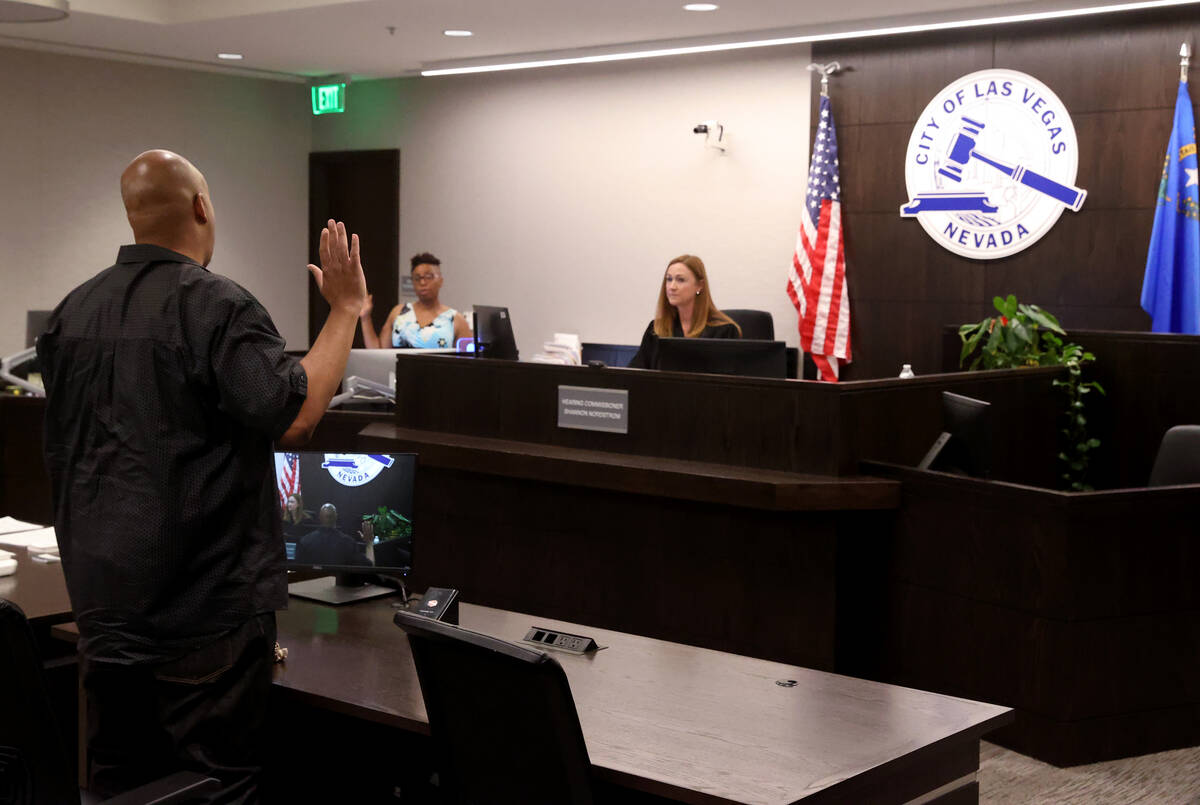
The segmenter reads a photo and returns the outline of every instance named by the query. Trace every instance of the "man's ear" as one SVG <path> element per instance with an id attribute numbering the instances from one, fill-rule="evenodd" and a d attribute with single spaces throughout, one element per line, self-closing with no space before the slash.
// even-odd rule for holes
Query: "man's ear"
<path id="1" fill-rule="evenodd" d="M 193 210 L 195 218 L 198 223 L 205 224 L 209 222 L 209 218 L 205 201 L 204 193 L 197 193 L 193 198 Z"/>

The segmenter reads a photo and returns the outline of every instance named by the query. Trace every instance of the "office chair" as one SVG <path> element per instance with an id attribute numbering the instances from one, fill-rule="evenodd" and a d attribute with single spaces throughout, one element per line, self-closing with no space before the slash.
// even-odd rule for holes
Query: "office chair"
<path id="1" fill-rule="evenodd" d="M 448 803 L 573 803 L 587 805 L 593 802 L 590 762 L 568 681 L 559 663 L 544 652 L 465 630 L 401 610 L 393 620 L 407 635 L 427 711 L 438 767 L 439 785 Z"/>
<path id="2" fill-rule="evenodd" d="M 1148 486 L 1161 486 L 1200 483 L 1200 425 L 1180 425 L 1168 429 L 1161 441 L 1148 482 Z"/>
<path id="3" fill-rule="evenodd" d="M 82 802 L 90 805 L 98 800 L 77 788 L 72 781 L 74 776 L 57 727 L 32 631 L 22 610 L 14 603 L 0 598 L 0 801 L 7 805 L 76 805 Z M 180 772 L 108 800 L 108 805 L 135 805 L 146 803 L 186 803 L 199 801 L 204 794 L 217 788 L 219 781 L 191 772 Z"/>
<path id="4" fill-rule="evenodd" d="M 732 309 L 722 311 L 740 326 L 742 333 L 742 338 L 758 340 L 774 340 L 773 316 L 768 312 L 759 310 L 743 309 Z"/>

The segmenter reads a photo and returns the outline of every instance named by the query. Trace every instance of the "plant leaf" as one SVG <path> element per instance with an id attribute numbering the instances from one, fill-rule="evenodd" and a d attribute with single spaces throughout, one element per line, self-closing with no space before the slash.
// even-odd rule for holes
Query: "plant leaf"
<path id="1" fill-rule="evenodd" d="M 1062 335 L 1066 335 L 1059 322 L 1055 316 L 1035 305 L 1021 305 L 1019 310 L 1041 327 L 1052 331 Z"/>
<path id="2" fill-rule="evenodd" d="M 986 330 L 982 323 L 979 325 L 975 325 L 975 331 L 963 339 L 963 347 L 960 356 L 960 367 L 964 363 L 969 356 L 974 352 Z M 963 331 L 960 330 L 960 337 Z"/>

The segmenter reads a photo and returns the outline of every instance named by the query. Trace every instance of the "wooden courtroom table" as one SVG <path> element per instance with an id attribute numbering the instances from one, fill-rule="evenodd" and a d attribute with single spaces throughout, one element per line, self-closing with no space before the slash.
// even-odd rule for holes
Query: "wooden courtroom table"
<path id="1" fill-rule="evenodd" d="M 588 657 L 555 653 L 569 679 L 592 762 L 599 778 L 608 784 L 682 802 L 825 803 L 904 803 L 936 791 L 926 802 L 961 803 L 977 801 L 978 738 L 1013 719 L 1007 708 L 539 617 L 466 604 L 459 607 L 463 627 L 513 641 L 534 624 L 592 636 L 607 648 Z M 337 607 L 291 598 L 288 609 L 278 613 L 278 639 L 289 651 L 288 659 L 275 667 L 275 689 L 290 708 L 327 710 L 386 728 L 427 735 L 428 723 L 406 638 L 392 622 L 394 597 Z M 51 621 L 66 621 L 71 615 L 59 564 L 19 568 L 20 584 L 8 584 L 12 599 Z M 58 638 L 72 642 L 78 634 L 70 623 L 55 628 Z M 67 708 L 63 732 L 72 734 Z M 792 688 L 774 684 L 788 679 L 797 682 Z"/>
<path id="2" fill-rule="evenodd" d="M 73 618 L 60 562 L 44 563 L 33 561 L 27 549 L 7 547 L 0 545 L 0 549 L 6 550 L 14 554 L 17 561 L 17 570 L 11 575 L 0 577 L 0 597 L 16 603 L 24 612 L 36 634 L 44 628 Z"/>
<path id="3" fill-rule="evenodd" d="M 922 802 L 976 802 L 978 794 L 979 737 L 1013 718 L 1006 708 L 529 615 L 463 603 L 459 611 L 463 627 L 513 642 L 535 624 L 593 637 L 606 648 L 587 657 L 555 652 L 569 679 L 593 767 L 601 780 L 678 801 L 697 803 L 902 803 L 933 794 Z M 279 642 L 290 650 L 287 660 L 276 668 L 276 685 L 297 701 L 410 731 L 428 733 L 428 724 L 405 634 L 392 623 L 394 608 L 388 598 L 337 608 L 293 598 L 287 611 L 279 614 Z M 775 684 L 794 679 L 792 688 Z"/>

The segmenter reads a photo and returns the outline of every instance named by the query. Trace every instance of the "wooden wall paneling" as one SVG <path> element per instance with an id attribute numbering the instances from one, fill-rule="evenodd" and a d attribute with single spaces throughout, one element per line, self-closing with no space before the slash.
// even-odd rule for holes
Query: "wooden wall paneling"
<path id="1" fill-rule="evenodd" d="M 989 315 L 996 314 L 990 302 L 994 296 L 1016 295 L 1020 301 L 1041 306 L 1058 316 L 1066 328 L 1086 326 L 1071 322 L 1071 318 L 1083 318 L 1088 309 L 1126 308 L 1132 313 L 1140 312 L 1140 296 L 1152 216 L 1149 210 L 1126 211 L 1107 210 L 1064 214 L 1054 229 L 1034 247 L 1023 253 L 987 266 L 984 284 Z M 1145 238 L 1127 236 L 1129 228 L 1144 226 Z M 1140 320 L 1143 329 L 1148 329 L 1150 318 L 1142 311 Z M 1073 266 L 1071 271 L 1063 271 L 1063 265 Z"/>
<path id="2" fill-rule="evenodd" d="M 891 587 L 886 653 L 901 652 L 904 660 L 882 676 L 890 682 L 1013 706 L 1018 716 L 1012 728 L 994 733 L 990 740 L 1058 765 L 1074 765 L 1195 744 L 1198 739 L 1194 689 L 1184 665 L 1197 659 L 1193 648 L 1200 637 L 1194 618 L 1175 616 L 1073 624 L 1036 617 L 1020 611 L 970 601 L 915 586 Z M 1126 734 L 1132 723 L 1142 729 Z M 1194 716 L 1179 724 L 1179 715 Z"/>
<path id="3" fill-rule="evenodd" d="M 932 240 L 916 220 L 904 219 L 898 216 L 898 203 L 886 212 L 866 213 L 856 216 L 852 223 L 854 232 L 862 231 L 864 235 L 855 239 L 856 245 L 846 247 L 852 250 L 858 267 L 852 287 L 852 314 L 860 301 L 883 302 L 902 308 L 922 304 L 952 302 L 978 305 L 988 273 L 982 265 L 953 261 L 951 255 Z M 853 316 L 852 327 L 858 327 L 861 317 Z"/>
<path id="4" fill-rule="evenodd" d="M 915 463 L 942 429 L 941 390 L 950 390 L 995 402 L 993 460 L 996 477 L 1029 482 L 1051 482 L 1032 458 L 1055 451 L 1055 407 L 1047 401 L 1057 369 L 923 376 L 914 381 L 884 380 L 833 385 L 803 382 L 458 359 L 429 356 L 400 356 L 397 361 L 398 386 L 415 389 L 437 388 L 450 403 L 439 407 L 425 394 L 402 395 L 395 422 L 401 428 L 646 457 L 668 458 L 789 472 L 847 476 L 857 474 L 860 459 Z M 630 393 L 630 434 L 611 434 L 557 428 L 556 407 L 558 384 L 628 389 Z M 940 342 L 929 342 L 928 365 L 936 365 Z M 486 410 L 472 417 L 467 398 Z"/>
<path id="5" fill-rule="evenodd" d="M 902 173 L 898 176 L 892 168 L 896 164 L 903 164 L 908 141 L 912 130 L 912 122 L 853 125 L 843 125 L 837 120 L 837 129 L 839 160 L 839 174 L 844 210 L 853 209 L 856 214 L 882 213 L 898 217 L 899 207 L 908 200 Z M 870 228 L 854 241 L 871 239 L 875 232 Z M 847 229 L 847 239 L 852 234 Z M 837 112 L 835 99 L 835 117 Z"/>
<path id="6" fill-rule="evenodd" d="M 1096 433 L 1103 443 L 1097 458 L 1097 477 L 1108 486 L 1121 487 L 1141 486 L 1147 482 L 1162 435 L 1173 425 L 1200 423 L 1200 385 L 1194 381 L 1200 374 L 1200 337 L 1143 333 L 1081 332 L 1074 333 L 1074 338 L 1098 357 L 1088 373 L 1103 385 L 1107 394 L 1094 401 Z"/>
<path id="7" fill-rule="evenodd" d="M 1093 458 L 1092 484 L 1099 489 L 1141 487 L 1147 482 L 1162 435 L 1173 425 L 1200 423 L 1200 386 L 1193 381 L 1200 372 L 1200 336 L 1077 329 L 1070 324 L 1069 337 L 1096 355 L 1097 361 L 1086 370 L 1085 379 L 1099 381 L 1107 393 L 1089 396 L 1089 431 L 1103 443 Z M 942 365 L 945 370 L 956 368 L 961 341 L 952 329 L 944 328 Z M 1096 308 L 1068 308 L 1064 317 L 1068 321 L 1095 312 Z M 1145 316 L 1139 309 L 1130 315 Z"/>
<path id="8" fill-rule="evenodd" d="M 836 624 L 835 515 L 756 512 L 735 507 L 677 501 L 432 468 L 423 469 L 416 507 L 419 529 L 414 558 L 414 586 L 451 586 L 460 589 L 464 600 L 707 647 L 833 670 Z"/>
<path id="9" fill-rule="evenodd" d="M 960 303 L 917 302 L 901 303 L 878 300 L 852 301 L 854 321 L 851 335 L 855 340 L 855 363 L 849 367 L 854 373 L 846 372 L 849 380 L 898 375 L 903 364 L 908 363 L 918 375 L 940 372 L 939 346 L 924 336 L 923 330 L 931 322 L 937 322 L 937 327 L 952 323 L 962 323 L 981 320 L 985 314 L 984 306 L 979 302 Z M 873 344 L 887 344 L 887 352 L 871 348 Z"/>
<path id="10" fill-rule="evenodd" d="M 844 385 L 840 399 L 838 448 L 841 471 L 848 474 L 863 460 L 887 461 L 909 466 L 916 464 L 943 428 L 941 396 L 943 389 L 991 402 L 992 438 L 991 450 L 992 478 L 1036 484 L 1052 484 L 1055 467 L 1053 459 L 1056 448 L 1052 382 L 1062 371 L 1054 369 L 1031 369 L 996 372 L 925 376 L 912 379 Z"/>
<path id="11" fill-rule="evenodd" d="M 53 524 L 53 510 L 50 489 L 50 483 L 43 456 L 43 423 L 44 399 L 29 397 L 0 397 L 0 428 L 4 432 L 0 439 L 0 506 L 0 514 L 39 524 Z"/>
<path id="12" fill-rule="evenodd" d="M 847 70 L 831 79 L 831 91 L 841 150 L 848 275 L 853 316 L 852 339 L 855 361 L 845 372 L 848 380 L 892 376 L 901 363 L 936 361 L 941 326 L 979 319 L 991 310 L 991 297 L 1010 293 L 1051 310 L 1072 328 L 1147 330 L 1150 320 L 1139 310 L 1140 290 L 1162 157 L 1173 114 L 1180 41 L 1191 40 L 1200 24 L 1200 12 L 1192 7 L 1007 26 L 975 32 L 943 32 L 860 43 L 820 43 L 812 48 L 815 62 L 839 61 Z M 1065 212 L 1054 229 L 1028 250 L 1009 258 L 985 263 L 961 258 L 937 246 L 914 221 L 899 221 L 898 208 L 905 198 L 903 152 L 916 117 L 937 91 L 959 76 L 992 66 L 1020 70 L 1045 81 L 1070 109 L 1080 142 L 1079 183 L 1090 195 L 1080 213 Z M 950 299 L 975 302 L 984 308 L 978 316 L 947 321 L 945 311 L 928 303 Z"/>
<path id="13" fill-rule="evenodd" d="M 995 31 L 995 66 L 1019 70 L 1035 76 L 1049 85 L 1074 115 L 1098 111 L 1173 109 L 1177 92 L 1180 43 L 1193 39 L 1200 24 L 1200 10 L 1185 6 L 1144 12 L 1106 15 L 1000 28 Z M 1162 151 L 1166 143 L 1165 137 L 1155 150 Z"/>
<path id="14" fill-rule="evenodd" d="M 1096 762 L 1100 759 L 1115 759 L 1187 746 L 1195 743 L 1195 725 L 1200 719 L 1200 706 L 1183 705 L 1154 711 L 1142 711 L 1073 722 L 1062 722 L 1025 711 L 1017 712 L 1014 724 L 999 729 L 989 734 L 988 740 L 1060 766 L 1072 766 Z"/>
<path id="15" fill-rule="evenodd" d="M 1063 306 L 1063 319 L 1069 334 L 1077 329 L 1111 329 L 1116 331 L 1139 332 L 1147 332 L 1145 328 L 1149 326 L 1149 317 L 1140 307 L 1116 306 L 1111 307 L 1093 306 Z"/>
<path id="16" fill-rule="evenodd" d="M 833 103 L 835 122 L 839 130 L 846 126 L 889 123 L 906 124 L 910 132 L 913 123 L 932 97 L 952 78 L 991 66 L 993 57 L 993 45 L 990 32 L 957 32 L 953 37 L 923 34 L 907 37 L 852 42 L 820 43 L 813 45 L 813 59 L 820 62 L 839 61 L 844 70 L 830 79 L 830 96 Z M 819 99 L 814 91 L 813 110 L 817 110 Z M 814 132 L 817 119 L 814 114 Z"/>
<path id="17" fill-rule="evenodd" d="M 1180 488 L 1073 494 L 994 484 L 938 474 L 905 475 L 906 488 L 891 571 L 893 578 L 1004 607 L 1033 610 L 1060 620 L 1102 619 L 1185 609 L 1200 609 L 1200 592 L 1183 580 L 1200 562 L 1200 551 L 1185 538 L 1189 519 L 1200 514 L 1200 496 L 1195 489 Z M 1153 519 L 1154 532 L 1125 526 L 1138 517 Z M 1140 514 L 1138 506 L 1153 506 L 1153 514 Z"/>
<path id="18" fill-rule="evenodd" d="M 1071 495 L 909 470 L 895 470 L 905 489 L 889 560 L 879 678 L 1012 706 L 1020 711 L 1015 726 L 996 735 L 996 741 L 1052 762 L 1078 763 L 1196 743 L 1200 738 L 1200 721 L 1182 722 L 1178 715 L 1195 713 L 1200 687 L 1193 671 L 1200 659 L 1200 595 L 1187 580 L 1200 571 L 1200 552 L 1192 543 L 1200 502 L 1198 486 Z M 1159 725 L 1147 716 L 1162 713 Z M 1136 724 L 1141 732 L 1121 733 Z"/>
<path id="19" fill-rule="evenodd" d="M 399 356 L 397 364 L 398 392 L 396 423 L 404 427 L 604 451 L 803 472 L 837 474 L 832 456 L 833 390 L 820 384 L 615 369 L 602 369 L 426 356 Z M 557 386 L 561 384 L 629 390 L 629 434 L 617 434 L 557 428 Z"/>
<path id="20" fill-rule="evenodd" d="M 1086 218 L 1088 214 L 1112 210 L 1147 210 L 1155 207 L 1165 152 L 1173 122 L 1173 115 L 1136 108 L 1120 110 L 1071 113 L 1080 145 L 1081 165 L 1078 182 L 1089 191 L 1084 206 L 1077 215 Z M 1142 250 L 1148 245 L 1150 232 L 1147 228 Z M 1068 211 L 1064 211 L 1063 218 L 1074 216 Z"/>

